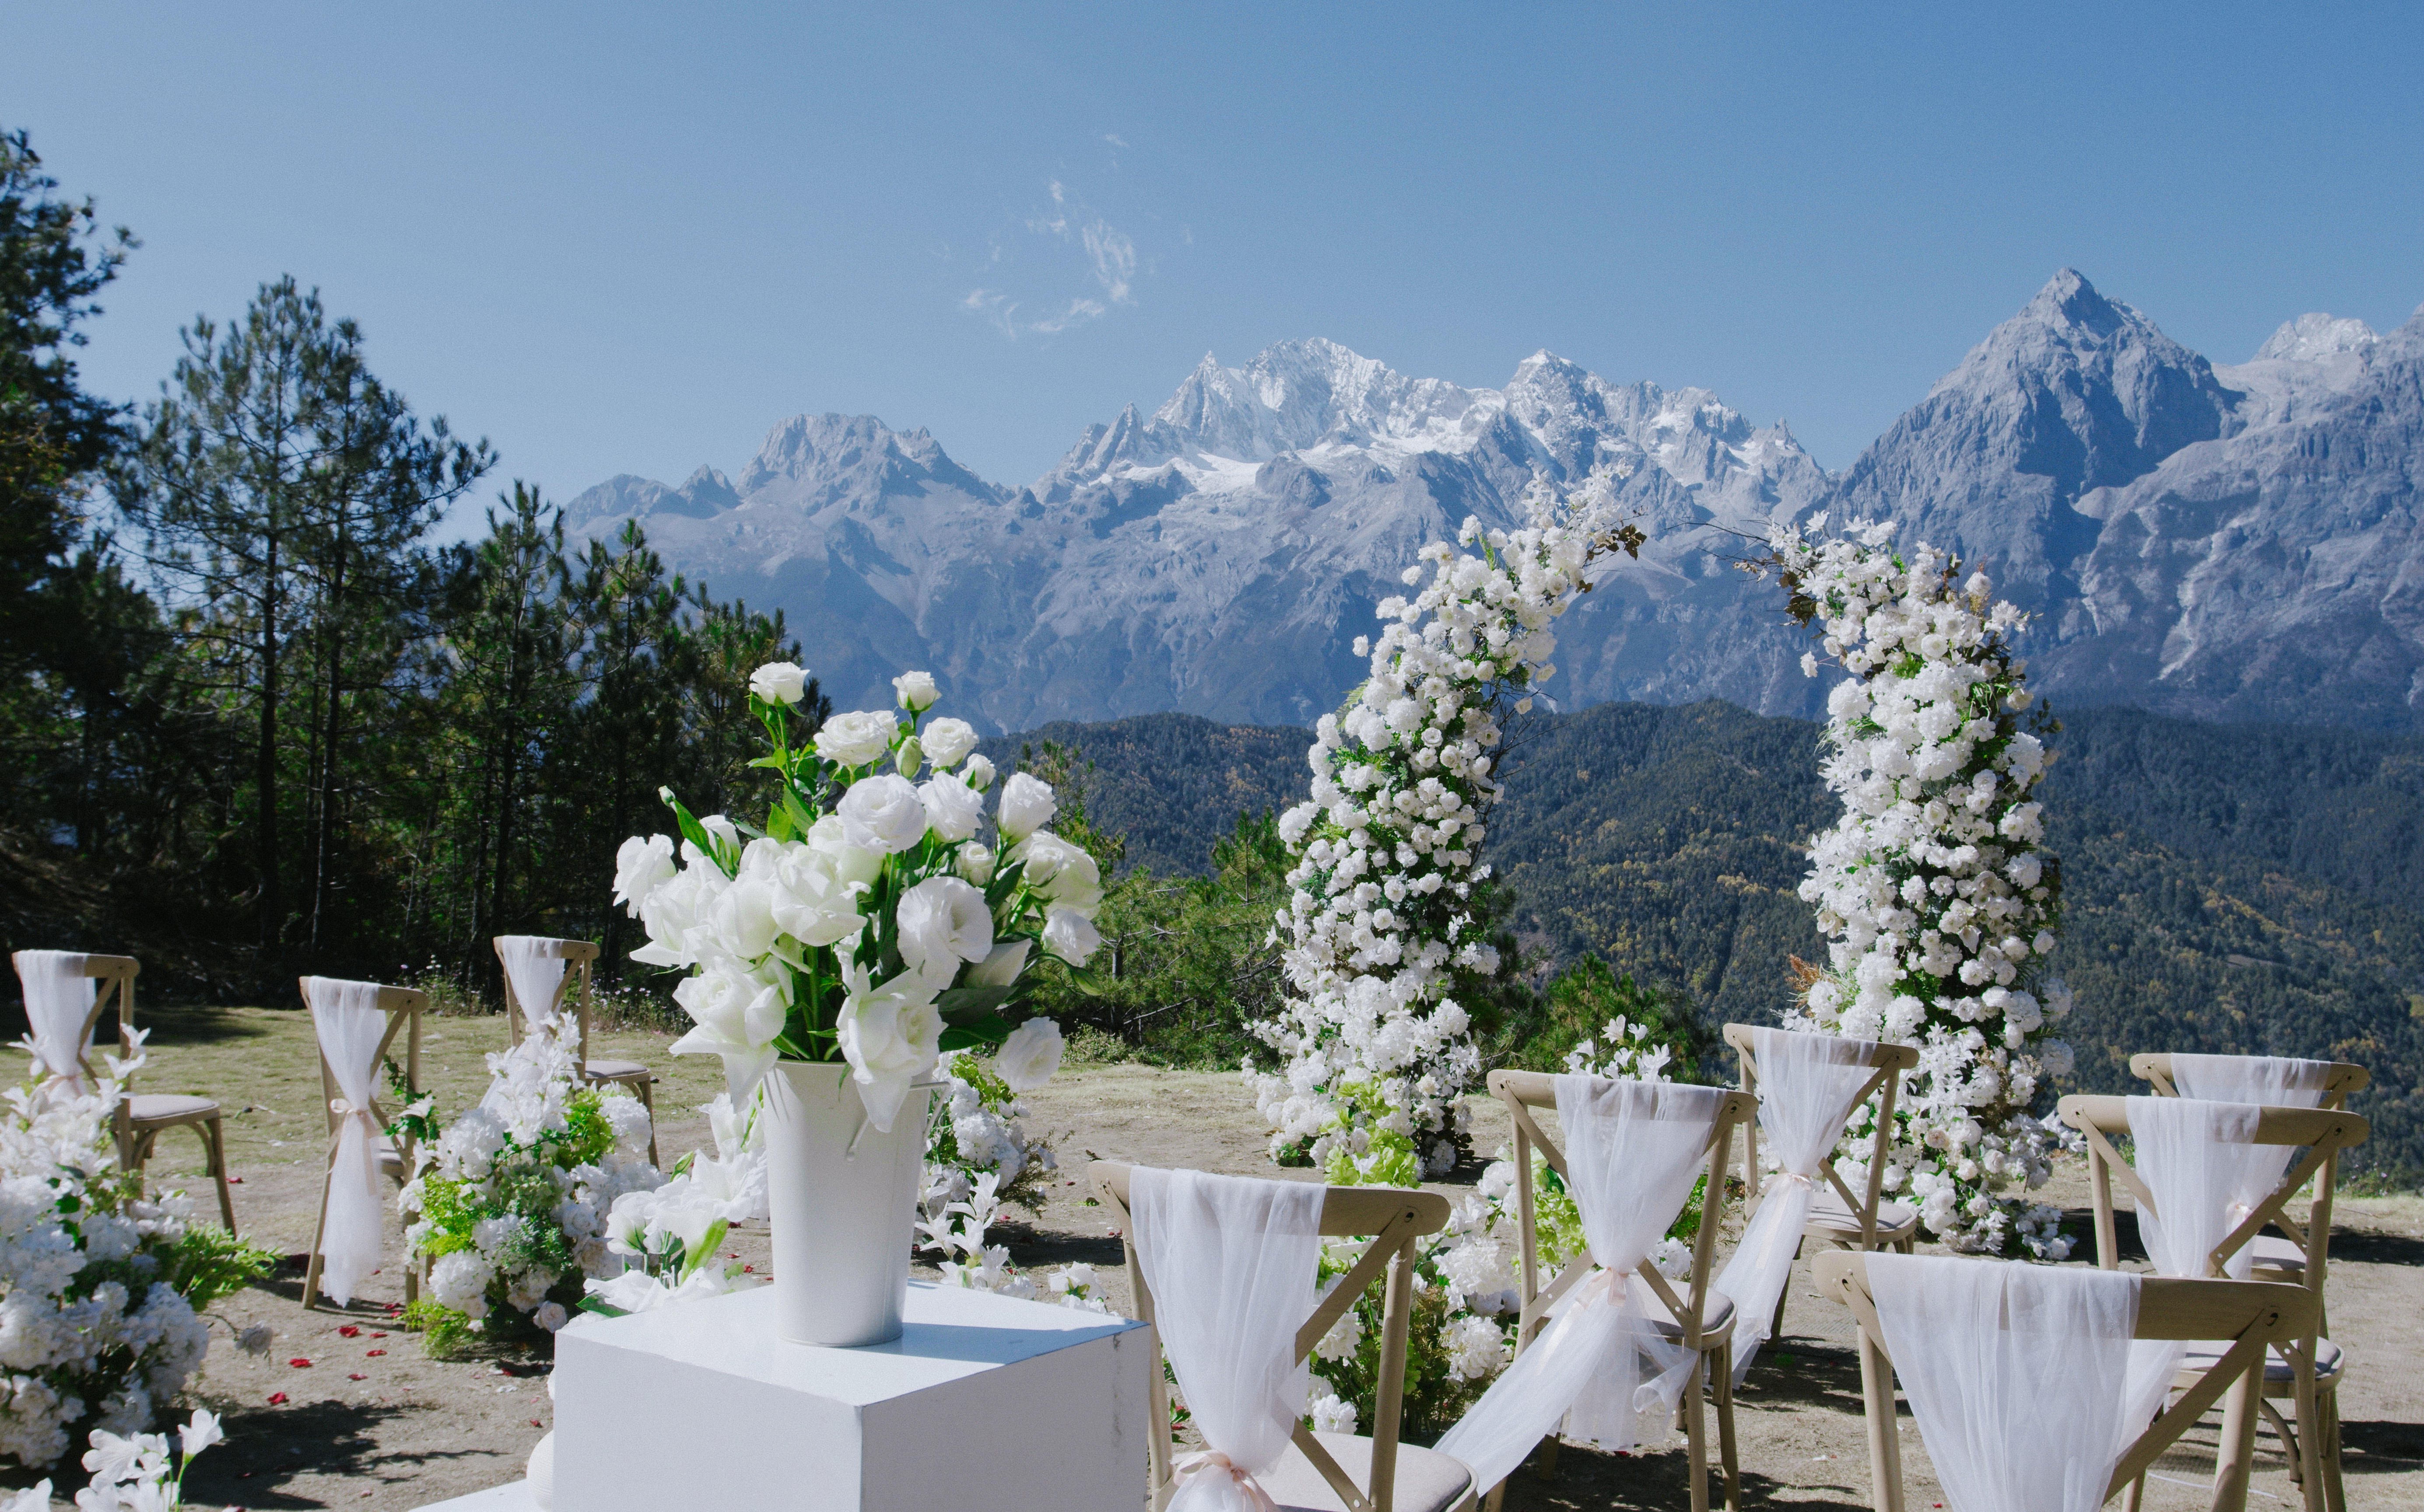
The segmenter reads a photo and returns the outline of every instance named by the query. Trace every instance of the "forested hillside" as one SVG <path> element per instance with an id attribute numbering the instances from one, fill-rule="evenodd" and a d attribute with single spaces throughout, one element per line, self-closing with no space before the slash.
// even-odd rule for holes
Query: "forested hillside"
<path id="1" fill-rule="evenodd" d="M 2127 1055 L 2143 1048 L 2274 1053 L 2352 1059 L 2374 1068 L 2378 1087 L 2360 1103 L 2377 1129 L 2364 1165 L 2414 1177 L 2424 1158 L 2424 906 L 2414 887 L 2424 824 L 2424 739 L 2252 725 L 2206 725 L 2105 708 L 2067 719 L 2045 796 L 2065 880 L 2066 925 L 2056 964 L 2077 992 L 2078 1090 L 2128 1090 Z M 1833 804 L 1817 778 L 1817 725 L 1709 702 L 1684 708 L 1616 704 L 1533 722 L 1511 748 L 1489 852 L 1513 885 L 1522 937 L 1560 963 L 1589 953 L 1648 983 L 1683 993 L 1703 1021 L 1772 1020 L 1789 1002 L 1788 957 L 1823 955 L 1808 906 L 1797 898 L 1806 837 L 1830 819 Z M 1304 731 L 1237 726 L 1168 715 L 1039 731 L 1094 760 L 1092 815 L 1108 827 L 1131 826 L 1131 857 L 1197 870 L 1239 813 L 1295 802 L 1305 789 Z"/>

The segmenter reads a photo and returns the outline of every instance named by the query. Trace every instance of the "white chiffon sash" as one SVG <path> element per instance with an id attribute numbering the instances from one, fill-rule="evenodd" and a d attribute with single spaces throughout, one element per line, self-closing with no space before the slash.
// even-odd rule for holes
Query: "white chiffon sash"
<path id="1" fill-rule="evenodd" d="M 556 942 L 540 936 L 508 935 L 495 939 L 506 976 L 527 1024 L 534 1028 L 552 1024 L 557 1016 L 554 1004 L 568 965 L 565 958 L 547 949 Z"/>
<path id="2" fill-rule="evenodd" d="M 1860 1090 L 1874 1074 L 1874 1043 L 1826 1035 L 1760 1027 L 1752 1031 L 1751 1054 L 1758 1069 L 1759 1123 L 1777 1154 L 1779 1170 L 1765 1179 L 1762 1201 L 1735 1251 L 1714 1284 L 1735 1303 L 1734 1379 L 1739 1384 L 1769 1334 L 1778 1301 L 1787 1284 L 1810 1210 Z"/>
<path id="3" fill-rule="evenodd" d="M 21 981 L 34 1056 L 48 1073 L 83 1084 L 85 1070 L 83 1057 L 88 1047 L 88 1027 L 96 999 L 97 980 L 87 974 L 88 956 L 81 953 L 38 949 L 16 951 L 12 959 Z"/>
<path id="4" fill-rule="evenodd" d="M 2125 1100 L 2135 1155 L 2133 1167 L 2154 1199 L 2152 1213 L 2140 1203 L 2140 1235 L 2157 1270 L 2167 1277 L 2205 1278 L 2209 1252 L 2274 1191 L 2293 1147 L 2253 1143 L 2262 1110 L 2258 1106 L 2178 1097 L 2133 1096 Z M 2253 1246 L 2244 1244 L 2225 1261 L 2225 1274 L 2231 1279 L 2247 1280 L 2252 1270 Z"/>
<path id="5" fill-rule="evenodd" d="M 361 1281 L 380 1267 L 383 1260 L 380 1144 L 384 1135 L 372 1110 L 388 1016 L 379 1007 L 377 984 L 313 977 L 308 979 L 307 989 L 319 1045 L 342 1093 L 329 1106 L 340 1116 L 320 1246 L 322 1290 L 341 1305 L 348 1303 Z"/>
<path id="6" fill-rule="evenodd" d="M 1686 1202 L 1727 1093 L 1717 1089 L 1560 1074 L 1554 1081 L 1572 1197 L 1579 1210 L 1589 1252 L 1571 1262 L 1600 1268 L 1559 1302 L 1545 1329 L 1436 1446 L 1474 1470 L 1476 1488 L 1494 1488 L 1564 1419 L 1568 1438 L 1621 1452 L 1635 1447 L 1640 1413 L 1674 1409 L 1696 1358 L 1654 1331 L 1636 1274 Z M 1641 1381 L 1640 1359 L 1646 1353 L 1657 1370 L 1651 1381 Z"/>
<path id="7" fill-rule="evenodd" d="M 2133 1347 L 2141 1278 L 2122 1272 L 1883 1252 L 1865 1257 L 1885 1348 L 1901 1379 L 1928 1454 L 1954 1512 L 2097 1512 L 2120 1459 L 2152 1417 L 2168 1385 L 2177 1345 L 2157 1340 Z"/>
<path id="8" fill-rule="evenodd" d="M 2172 1079 L 2180 1097 L 2204 1101 L 2313 1108 L 2320 1106 L 2334 1063 L 2286 1058 L 2177 1054 L 2172 1057 Z"/>
<path id="9" fill-rule="evenodd" d="M 1131 1175 L 1129 1208 L 1137 1264 L 1155 1303 L 1155 1324 L 1181 1394 L 1207 1448 L 1176 1466 L 1179 1486 L 1166 1512 L 1268 1512 L 1273 1504 L 1254 1479 L 1278 1464 L 1307 1405 L 1310 1376 L 1295 1360 L 1295 1337 L 1316 1305 L 1323 1186 L 1136 1167 Z"/>

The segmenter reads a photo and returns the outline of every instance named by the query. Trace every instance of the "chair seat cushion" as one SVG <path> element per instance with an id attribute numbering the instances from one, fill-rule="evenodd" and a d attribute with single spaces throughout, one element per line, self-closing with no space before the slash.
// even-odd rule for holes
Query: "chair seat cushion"
<path id="1" fill-rule="evenodd" d="M 1735 1304 L 1725 1294 L 1713 1287 L 1704 1294 L 1702 1335 L 1705 1342 L 1714 1343 L 1726 1337 L 1734 1323 Z M 1664 1338 L 1680 1342 L 1682 1329 L 1662 1299 L 1643 1286 L 1645 1309 L 1651 1327 Z M 1688 1299 L 1688 1293 L 1677 1282 L 1680 1297 Z"/>
<path id="2" fill-rule="evenodd" d="M 2227 1342 L 2195 1342 L 2189 1344 L 2180 1369 L 2174 1378 L 2175 1390 L 2184 1387 L 2212 1368 L 2230 1346 Z M 2344 1359 L 2340 1348 L 2327 1339 L 2317 1341 L 2317 1380 L 2319 1387 L 2326 1389 L 2336 1386 L 2343 1371 Z M 2294 1384 L 2295 1373 L 2277 1349 L 2268 1349 L 2265 1371 L 2266 1395 L 2282 1394 Z"/>
<path id="3" fill-rule="evenodd" d="M 607 1059 L 590 1059 L 583 1066 L 583 1074 L 591 1080 L 617 1080 L 636 1078 L 650 1075 L 649 1068 L 640 1063 Z"/>
<path id="4" fill-rule="evenodd" d="M 1396 1453 L 1393 1506 L 1399 1512 L 1446 1512 L 1476 1494 L 1471 1470 L 1456 1458 L 1421 1446 L 1400 1443 Z M 1283 1512 L 1346 1512 L 1346 1502 L 1295 1443 L 1290 1442 L 1280 1463 L 1258 1480 Z M 1368 1489 L 1372 1442 L 1367 1437 L 1318 1432 L 1314 1436 L 1359 1488 Z"/>
<path id="5" fill-rule="evenodd" d="M 1861 1232 L 1861 1223 L 1830 1186 L 1817 1191 L 1804 1232 L 1826 1238 L 1844 1238 L 1857 1241 Z M 1907 1237 L 1916 1228 L 1919 1216 L 1917 1209 L 1899 1202 L 1881 1200 L 1878 1208 L 1876 1232 L 1880 1241 Z"/>
<path id="6" fill-rule="evenodd" d="M 136 1125 L 179 1123 L 215 1116 L 219 1111 L 219 1106 L 214 1099 L 199 1096 L 169 1094 L 138 1094 L 128 1099 L 130 1121 Z"/>
<path id="7" fill-rule="evenodd" d="M 2264 1234 L 2257 1236 L 2248 1246 L 2257 1270 L 2270 1270 L 2303 1277 L 2305 1267 L 2305 1252 L 2302 1247 L 2283 1236 Z"/>

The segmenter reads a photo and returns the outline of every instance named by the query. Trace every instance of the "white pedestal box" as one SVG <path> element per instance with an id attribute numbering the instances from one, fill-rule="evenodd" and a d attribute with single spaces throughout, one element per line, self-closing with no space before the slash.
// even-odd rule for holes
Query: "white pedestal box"
<path id="1" fill-rule="evenodd" d="M 557 1335 L 554 1505 L 565 1512 L 662 1512 L 689 1507 L 751 1508 L 753 1512 L 932 1512 L 965 1507 L 998 1512 L 1136 1512 L 1145 1498 L 1148 1383 L 1159 1363 L 1152 1331 L 1140 1323 L 954 1287 L 911 1284 L 900 1340 L 848 1350 L 787 1343 L 776 1335 L 773 1290 L 768 1286 L 618 1318 L 585 1317 Z"/>

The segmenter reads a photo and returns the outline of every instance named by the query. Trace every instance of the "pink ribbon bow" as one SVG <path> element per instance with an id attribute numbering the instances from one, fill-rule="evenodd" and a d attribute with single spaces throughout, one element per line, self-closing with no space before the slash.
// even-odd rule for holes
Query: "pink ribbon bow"
<path id="1" fill-rule="evenodd" d="M 1176 1466 L 1175 1481 L 1182 1488 L 1197 1476 L 1225 1474 L 1231 1478 L 1253 1512 L 1278 1512 L 1275 1502 L 1245 1469 L 1236 1465 L 1224 1454 L 1215 1451 L 1205 1451 L 1189 1456 Z"/>

